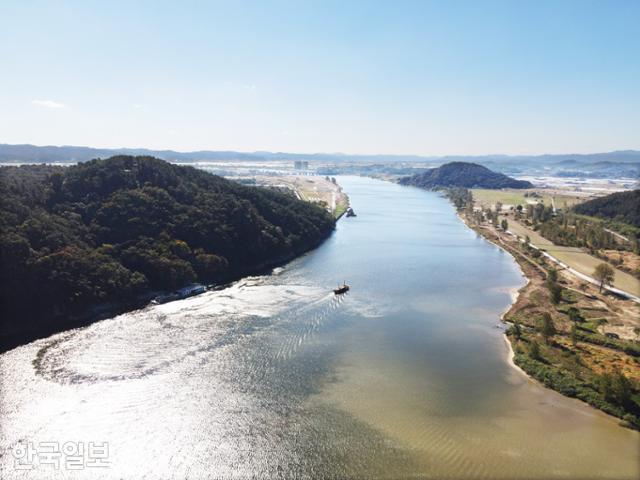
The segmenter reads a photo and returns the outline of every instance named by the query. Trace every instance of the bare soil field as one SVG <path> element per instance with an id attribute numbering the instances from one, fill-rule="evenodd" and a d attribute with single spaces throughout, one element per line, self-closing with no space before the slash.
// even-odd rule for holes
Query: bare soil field
<path id="1" fill-rule="evenodd" d="M 340 185 L 323 176 L 307 175 L 282 175 L 280 176 L 259 176 L 255 177 L 257 184 L 288 188 L 294 191 L 300 199 L 320 204 L 328 210 L 338 217 L 348 208 L 349 204 L 348 196 L 343 192 Z"/>

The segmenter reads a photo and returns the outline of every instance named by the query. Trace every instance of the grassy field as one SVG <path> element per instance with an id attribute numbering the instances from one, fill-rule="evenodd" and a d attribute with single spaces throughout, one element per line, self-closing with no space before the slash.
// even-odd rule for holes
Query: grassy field
<path id="1" fill-rule="evenodd" d="M 604 261 L 591 255 L 576 247 L 569 247 L 557 246 L 531 229 L 508 218 L 509 226 L 509 230 L 523 238 L 528 235 L 532 244 L 537 247 L 543 249 L 556 258 L 581 273 L 592 276 L 595 267 Z M 624 272 L 618 269 L 615 269 L 614 287 L 631 293 L 640 297 L 640 281 L 631 275 Z"/>
<path id="2" fill-rule="evenodd" d="M 349 198 L 345 193 L 340 190 L 340 194 L 336 198 L 336 204 L 333 213 L 336 218 L 338 218 L 346 212 L 350 205 Z"/>
<path id="3" fill-rule="evenodd" d="M 586 197 L 578 197 L 570 195 L 562 195 L 555 193 L 547 193 L 542 189 L 528 189 L 524 190 L 518 189 L 505 189 L 501 190 L 479 189 L 472 189 L 474 199 L 484 206 L 489 206 L 499 202 L 505 205 L 525 205 L 529 202 L 533 202 L 541 200 L 546 205 L 551 205 L 551 199 L 553 198 L 556 208 L 565 208 L 576 204 L 585 201 Z M 530 197 L 524 197 L 525 193 L 531 193 L 536 192 L 542 196 L 540 198 Z"/>
<path id="4" fill-rule="evenodd" d="M 299 179 L 295 182 L 295 187 L 301 198 L 307 201 L 315 202 L 322 201 L 328 206 L 334 216 L 338 218 L 346 211 L 349 206 L 349 200 L 347 195 L 343 193 L 339 186 L 327 181 L 322 177 L 312 177 L 312 181 L 307 178 L 303 180 Z"/>

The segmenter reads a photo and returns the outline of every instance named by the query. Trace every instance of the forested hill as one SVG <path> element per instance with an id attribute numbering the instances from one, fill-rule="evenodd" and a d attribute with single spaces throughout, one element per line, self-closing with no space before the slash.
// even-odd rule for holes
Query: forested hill
<path id="1" fill-rule="evenodd" d="M 474 163 L 462 162 L 452 162 L 409 177 L 404 177 L 399 180 L 399 184 L 416 186 L 429 189 L 447 187 L 482 188 L 492 189 L 509 188 L 531 188 L 532 184 L 527 181 L 517 180 L 500 173 L 495 172 L 483 166 Z"/>
<path id="2" fill-rule="evenodd" d="M 635 190 L 615 193 L 588 201 L 578 205 L 574 209 L 577 213 L 619 221 L 640 228 L 640 189 Z"/>
<path id="3" fill-rule="evenodd" d="M 332 216 L 319 207 L 296 199 L 294 195 L 267 189 L 244 186 L 193 168 L 174 165 L 152 157 L 117 156 L 106 160 L 96 160 L 70 167 L 32 166 L 0 168 L 0 272 L 3 339 L 31 339 L 66 328 L 69 319 L 85 317 L 94 306 L 110 302 L 121 306 L 150 291 L 173 289 L 194 282 L 221 282 L 282 262 L 316 246 L 333 231 L 335 223 Z"/>

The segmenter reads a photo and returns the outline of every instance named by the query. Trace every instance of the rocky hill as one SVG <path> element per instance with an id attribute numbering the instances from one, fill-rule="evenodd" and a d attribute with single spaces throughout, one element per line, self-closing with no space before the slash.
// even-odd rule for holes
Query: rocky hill
<path id="1" fill-rule="evenodd" d="M 410 185 L 430 189 L 453 187 L 497 189 L 506 188 L 531 188 L 532 184 L 527 181 L 517 180 L 500 173 L 495 172 L 481 165 L 465 162 L 452 162 L 409 177 L 404 177 L 399 180 L 399 184 Z"/>

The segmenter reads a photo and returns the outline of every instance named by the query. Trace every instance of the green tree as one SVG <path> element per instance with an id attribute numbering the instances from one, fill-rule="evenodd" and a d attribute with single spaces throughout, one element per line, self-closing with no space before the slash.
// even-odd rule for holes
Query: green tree
<path id="1" fill-rule="evenodd" d="M 574 322 L 571 327 L 570 334 L 570 339 L 573 346 L 576 346 L 579 339 L 578 330 L 577 326 Z"/>
<path id="2" fill-rule="evenodd" d="M 507 334 L 513 336 L 516 340 L 520 340 L 522 331 L 521 328 L 520 323 L 516 320 L 510 328 L 508 329 Z"/>
<path id="3" fill-rule="evenodd" d="M 540 331 L 546 344 L 547 342 L 548 344 L 551 337 L 556 334 L 556 329 L 550 314 L 545 311 L 542 315 L 540 322 Z"/>
<path id="4" fill-rule="evenodd" d="M 540 347 L 537 341 L 533 340 L 532 340 L 529 347 L 529 356 L 534 359 L 537 360 L 541 359 Z"/>
<path id="5" fill-rule="evenodd" d="M 176 239 L 170 242 L 170 248 L 172 253 L 177 256 L 183 259 L 188 259 L 192 253 L 190 248 L 188 244 L 181 240 Z"/>
<path id="6" fill-rule="evenodd" d="M 501 223 L 501 227 L 503 231 L 507 231 L 508 229 L 508 221 L 506 219 L 502 219 Z"/>
<path id="7" fill-rule="evenodd" d="M 595 279 L 599 282 L 599 292 L 601 292 L 603 287 L 612 283 L 615 277 L 615 271 L 611 266 L 606 263 L 599 263 L 594 270 L 593 275 Z"/>
<path id="8" fill-rule="evenodd" d="M 562 300 L 562 288 L 558 283 L 552 282 L 547 282 L 547 286 L 549 290 L 552 303 L 557 304 Z"/>
<path id="9" fill-rule="evenodd" d="M 605 399 L 609 402 L 623 406 L 627 406 L 630 404 L 632 395 L 632 388 L 631 383 L 627 377 L 619 370 L 615 370 L 612 374 L 607 372 L 601 375 L 598 383 L 599 389 Z"/>
<path id="10" fill-rule="evenodd" d="M 598 388 L 600 392 L 603 396 L 606 401 L 612 401 L 614 400 L 612 384 L 612 375 L 606 371 L 605 373 L 601 374 L 598 380 Z"/>
<path id="11" fill-rule="evenodd" d="M 569 318 L 572 322 L 582 322 L 584 319 L 579 310 L 575 307 L 571 306 L 567 311 L 567 314 Z"/>
<path id="12" fill-rule="evenodd" d="M 627 406 L 631 403 L 632 390 L 631 381 L 620 371 L 618 370 L 613 373 L 611 385 L 613 395 L 617 403 L 623 406 Z"/>
<path id="13" fill-rule="evenodd" d="M 211 254 L 207 254 L 202 252 L 197 252 L 195 259 L 195 267 L 199 278 L 205 281 L 217 281 L 224 277 L 228 268 L 228 261 L 223 257 Z"/>

